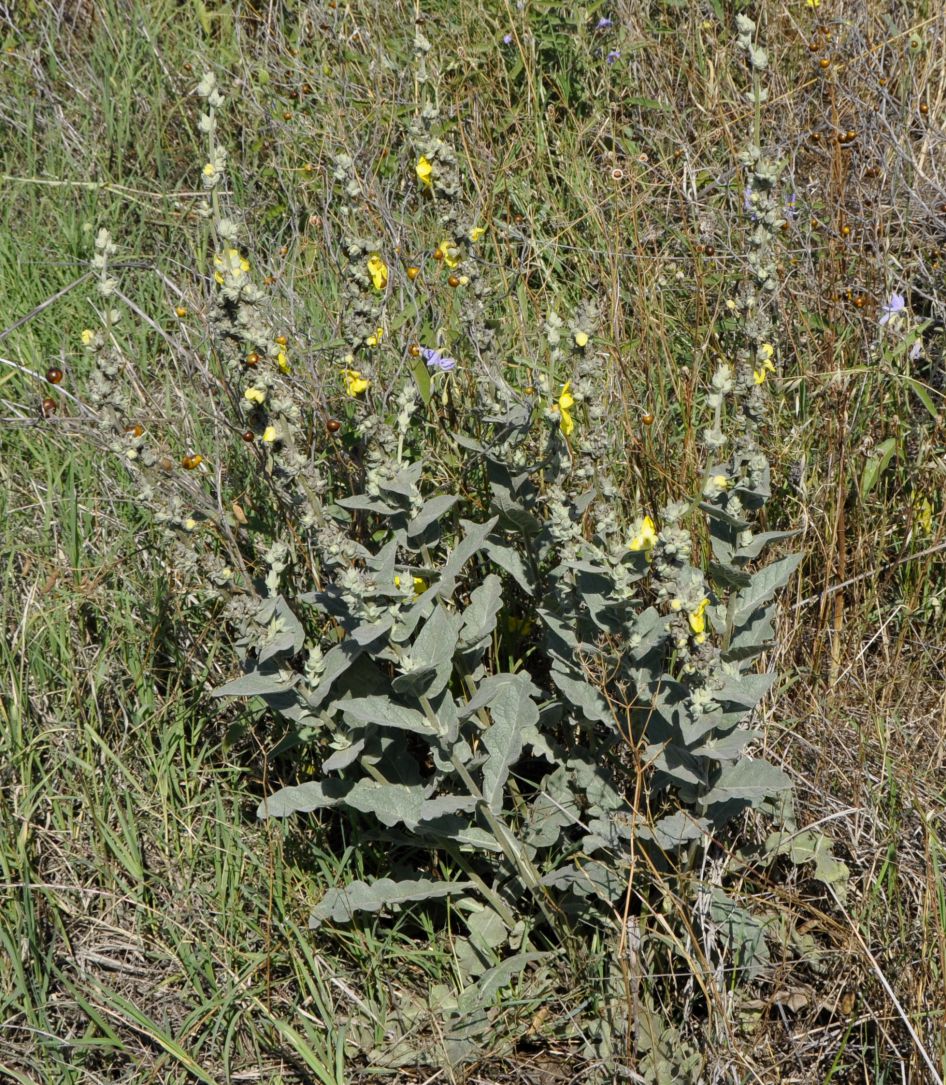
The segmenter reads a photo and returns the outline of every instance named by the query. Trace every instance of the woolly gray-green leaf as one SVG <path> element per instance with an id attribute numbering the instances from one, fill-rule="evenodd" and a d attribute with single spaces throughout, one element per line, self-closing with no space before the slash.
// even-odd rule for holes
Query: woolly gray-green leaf
<path id="1" fill-rule="evenodd" d="M 535 580 L 533 572 L 525 563 L 518 549 L 491 538 L 484 543 L 483 548 L 493 562 L 511 576 L 522 590 L 528 595 L 534 594 L 535 588 Z"/>
<path id="2" fill-rule="evenodd" d="M 311 913 L 309 923 L 310 928 L 316 928 L 323 922 L 329 919 L 336 923 L 348 922 L 358 911 L 377 912 L 384 908 L 395 910 L 408 903 L 442 898 L 453 895 L 465 893 L 474 888 L 471 882 L 442 882 L 423 879 L 397 881 L 387 878 L 381 878 L 369 884 L 363 881 L 355 881 L 343 888 L 329 890 Z"/>
<path id="3" fill-rule="evenodd" d="M 362 723 L 368 723 L 410 731 L 428 736 L 434 733 L 434 729 L 423 714 L 415 709 L 395 703 L 383 695 L 371 695 L 366 697 L 341 699 L 334 704 L 333 708 L 346 714 L 351 720 Z"/>
<path id="4" fill-rule="evenodd" d="M 653 842 L 664 851 L 671 852 L 686 844 L 704 837 L 708 834 L 710 823 L 706 818 L 698 818 L 685 811 L 680 810 L 659 820 L 651 826 L 645 825 L 638 828 L 637 833 L 639 838 Z"/>
<path id="5" fill-rule="evenodd" d="M 270 817 L 286 817 L 294 813 L 302 813 L 337 805 L 346 797 L 353 785 L 349 782 L 332 779 L 309 782 L 281 789 L 262 801 L 257 808 L 257 818 L 264 819 Z"/>
<path id="6" fill-rule="evenodd" d="M 753 574 L 751 584 L 737 596 L 734 620 L 734 628 L 738 629 L 759 608 L 765 605 L 780 588 L 784 587 L 801 562 L 803 555 L 799 553 L 791 555 L 765 566 Z"/>
<path id="7" fill-rule="evenodd" d="M 372 779 L 361 779 L 348 791 L 343 800 L 345 804 L 363 813 L 371 813 L 383 824 L 389 827 L 402 823 L 409 828 L 415 827 L 420 819 L 425 799 L 424 791 L 421 786 L 409 787 L 402 784 L 381 783 Z"/>
<path id="8" fill-rule="evenodd" d="M 287 675 L 277 669 L 253 669 L 241 677 L 233 680 L 213 690 L 213 697 L 250 697 L 271 694 L 284 693 L 292 688 L 299 680 L 299 675 Z"/>
<path id="9" fill-rule="evenodd" d="M 713 784 L 712 789 L 703 797 L 704 804 L 708 807 L 718 803 L 725 803 L 733 800 L 746 801 L 755 806 L 763 800 L 791 787 L 791 780 L 781 769 L 763 760 L 752 760 L 744 759 L 732 765 L 724 766 Z"/>
<path id="10" fill-rule="evenodd" d="M 478 587 L 471 592 L 469 604 L 463 612 L 459 643 L 465 649 L 473 647 L 492 633 L 496 625 L 496 617 L 502 606 L 502 584 L 500 578 L 491 572 Z"/>
<path id="11" fill-rule="evenodd" d="M 524 729 L 535 724 L 539 717 L 538 707 L 531 698 L 532 682 L 524 672 L 519 672 L 501 685 L 490 702 L 489 709 L 492 723 L 483 736 L 483 744 L 489 754 L 483 766 L 483 795 L 492 810 L 499 811 L 503 806 L 504 787 L 511 767 L 518 759 L 522 751 Z"/>
<path id="12" fill-rule="evenodd" d="M 412 538 L 424 532 L 429 526 L 437 521 L 459 501 L 459 497 L 455 495 L 440 495 L 426 501 L 421 509 L 409 523 L 407 527 L 407 537 Z"/>

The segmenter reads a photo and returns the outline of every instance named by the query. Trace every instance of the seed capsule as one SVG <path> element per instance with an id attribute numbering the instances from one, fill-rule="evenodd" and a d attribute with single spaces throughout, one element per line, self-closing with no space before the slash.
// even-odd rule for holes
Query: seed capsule
<path id="1" fill-rule="evenodd" d="M 645 426 L 652 426 L 655 420 L 655 415 L 649 412 L 642 416 L 642 421 Z"/>
<path id="2" fill-rule="evenodd" d="M 139 424 L 133 424 L 125 427 L 125 433 L 134 438 L 140 438 L 144 432 L 143 427 Z"/>
<path id="3" fill-rule="evenodd" d="M 924 102 L 919 104 L 919 109 L 920 113 L 924 115 L 928 114 L 928 108 L 929 110 L 928 103 Z"/>
<path id="4" fill-rule="evenodd" d="M 859 295 L 854 298 L 853 304 L 859 309 L 863 308 L 865 304 L 865 298 Z"/>
<path id="5" fill-rule="evenodd" d="M 328 432 L 333 434 L 338 432 L 341 427 L 341 423 L 336 419 L 332 418 L 327 420 L 326 424 L 326 428 Z"/>
<path id="6" fill-rule="evenodd" d="M 257 366 L 261 360 L 260 355 L 256 352 L 252 352 L 245 358 L 246 365 L 253 367 Z"/>
<path id="7" fill-rule="evenodd" d="M 55 400 L 49 397 L 45 397 L 42 402 L 42 409 L 44 417 L 49 417 L 55 413 L 57 409 L 57 404 Z"/>
<path id="8" fill-rule="evenodd" d="M 60 368 L 56 367 L 50 367 L 46 373 L 45 378 L 48 383 L 56 385 L 62 382 L 64 374 Z"/>
<path id="9" fill-rule="evenodd" d="M 191 454 L 183 457 L 181 461 L 182 467 L 186 470 L 195 470 L 203 461 L 203 457 L 199 454 Z"/>
<path id="10" fill-rule="evenodd" d="M 827 69 L 830 65 L 830 58 L 824 57 L 819 60 L 819 66 L 822 70 Z"/>
<path id="11" fill-rule="evenodd" d="M 241 435 L 242 440 L 247 443 L 251 443 L 255 441 L 255 433 L 251 430 L 245 430 Z"/>
<path id="12" fill-rule="evenodd" d="M 420 272 L 420 268 L 416 266 L 409 266 L 406 271 L 409 280 L 414 281 Z"/>
<path id="13" fill-rule="evenodd" d="M 178 318 L 182 319 L 187 316 L 187 309 L 183 306 L 176 306 L 175 313 Z"/>
<path id="14" fill-rule="evenodd" d="M 448 279 L 448 283 L 451 287 L 455 288 L 460 285 L 460 278 L 455 275 L 451 275 Z"/>
<path id="15" fill-rule="evenodd" d="M 274 338 L 277 345 L 285 347 L 287 344 L 287 337 L 284 335 L 279 335 Z"/>
<path id="16" fill-rule="evenodd" d="M 439 247 L 434 250 L 433 254 L 433 258 L 438 261 L 443 260 L 444 256 L 443 250 Z"/>
<path id="17" fill-rule="evenodd" d="M 715 255 L 715 248 L 711 245 L 707 245 L 704 249 L 705 255 L 711 257 Z"/>
<path id="18" fill-rule="evenodd" d="M 420 356 L 421 351 L 419 345 L 415 343 L 413 343 L 409 346 L 408 351 L 410 356 L 415 358 Z"/>

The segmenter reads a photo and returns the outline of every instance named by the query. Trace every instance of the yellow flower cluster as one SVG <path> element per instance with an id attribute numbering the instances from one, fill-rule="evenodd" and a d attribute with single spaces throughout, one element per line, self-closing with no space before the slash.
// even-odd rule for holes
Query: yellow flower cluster
<path id="1" fill-rule="evenodd" d="M 388 266 L 378 253 L 374 253 L 367 259 L 367 268 L 373 284 L 376 290 L 383 291 L 387 285 L 389 273 Z"/>
<path id="2" fill-rule="evenodd" d="M 551 409 L 560 415 L 560 428 L 563 435 L 567 437 L 571 435 L 575 428 L 575 423 L 570 411 L 574 404 L 574 399 L 570 392 L 570 382 L 566 382 L 563 387 L 560 396 Z"/>
<path id="3" fill-rule="evenodd" d="M 345 383 L 346 393 L 349 397 L 355 397 L 364 392 L 370 387 L 370 381 L 362 376 L 359 371 L 351 369 L 343 369 L 342 374 Z"/>
<path id="4" fill-rule="evenodd" d="M 249 272 L 251 267 L 250 262 L 240 254 L 239 250 L 231 247 L 226 249 L 222 255 L 218 254 L 214 258 L 214 278 L 218 285 L 223 285 L 225 281 L 225 276 L 229 275 L 232 280 L 239 281 L 245 273 Z"/>

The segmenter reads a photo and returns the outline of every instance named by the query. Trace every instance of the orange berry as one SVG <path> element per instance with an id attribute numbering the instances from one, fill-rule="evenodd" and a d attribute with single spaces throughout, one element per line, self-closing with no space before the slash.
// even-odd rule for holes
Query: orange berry
<path id="1" fill-rule="evenodd" d="M 448 283 L 451 287 L 455 288 L 460 285 L 460 278 L 455 275 L 451 275 L 448 279 Z"/>
<path id="2" fill-rule="evenodd" d="M 420 356 L 421 351 L 419 345 L 413 342 L 409 347 L 408 352 L 410 356 L 415 358 Z"/>
<path id="3" fill-rule="evenodd" d="M 176 306 L 175 313 L 177 317 L 182 319 L 187 316 L 187 309 L 183 306 Z"/>
<path id="4" fill-rule="evenodd" d="M 830 65 L 830 58 L 824 57 L 819 60 L 819 67 L 822 69 L 827 69 Z"/>
<path id="5" fill-rule="evenodd" d="M 278 345 L 283 347 L 287 345 L 287 339 L 285 335 L 280 335 L 275 337 L 275 341 Z"/>
<path id="6" fill-rule="evenodd" d="M 645 426 L 652 426 L 655 420 L 655 415 L 649 412 L 642 416 L 642 421 Z"/>
<path id="7" fill-rule="evenodd" d="M 52 367 L 47 370 L 45 377 L 46 381 L 51 384 L 58 384 L 62 382 L 64 374 L 60 368 L 56 367 Z"/>
<path id="8" fill-rule="evenodd" d="M 337 419 L 331 418 L 326 421 L 326 428 L 328 432 L 333 434 L 338 432 L 341 427 L 341 423 Z"/>
<path id="9" fill-rule="evenodd" d="M 55 400 L 49 397 L 45 397 L 42 402 L 42 410 L 44 417 L 48 417 L 55 413 L 57 409 L 57 404 Z"/>
<path id="10" fill-rule="evenodd" d="M 243 441 L 247 443 L 252 443 L 255 439 L 255 433 L 251 430 L 245 430 L 241 435 Z"/>
<path id="11" fill-rule="evenodd" d="M 444 252 L 439 247 L 434 250 L 433 255 L 433 259 L 440 261 L 444 259 Z"/>
<path id="12" fill-rule="evenodd" d="M 259 353 L 254 351 L 247 355 L 245 361 L 247 366 L 254 367 L 258 365 L 261 359 Z"/>
<path id="13" fill-rule="evenodd" d="M 410 266 L 406 269 L 406 273 L 410 281 L 414 281 L 420 272 L 420 268 L 417 266 Z"/>

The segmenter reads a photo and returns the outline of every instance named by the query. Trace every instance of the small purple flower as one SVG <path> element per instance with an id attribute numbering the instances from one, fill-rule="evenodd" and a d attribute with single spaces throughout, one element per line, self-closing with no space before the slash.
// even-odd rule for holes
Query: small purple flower
<path id="1" fill-rule="evenodd" d="M 620 59 L 621 55 L 620 50 L 612 50 L 606 55 L 606 60 L 609 65 L 613 65 L 616 61 Z"/>
<path id="2" fill-rule="evenodd" d="M 913 361 L 918 360 L 921 356 L 923 347 L 921 338 L 917 338 L 913 344 L 909 352 L 909 358 Z"/>
<path id="3" fill-rule="evenodd" d="M 888 301 L 882 308 L 882 314 L 879 320 L 879 325 L 883 326 L 900 315 L 906 309 L 906 301 L 904 295 L 893 292 Z"/>
<path id="4" fill-rule="evenodd" d="M 609 29 L 613 26 L 613 20 L 609 17 L 600 17 L 595 28 L 598 31 Z"/>
<path id="5" fill-rule="evenodd" d="M 447 372 L 453 369 L 457 362 L 451 357 L 443 355 L 440 351 L 429 348 L 421 348 L 420 352 L 426 363 L 432 369 L 438 369 L 443 372 Z"/>
<path id="6" fill-rule="evenodd" d="M 792 220 L 797 216 L 796 203 L 797 195 L 796 193 L 792 193 L 788 200 L 785 208 L 786 218 Z"/>
<path id="7" fill-rule="evenodd" d="M 508 45 L 512 44 L 513 38 L 512 33 L 508 33 L 502 38 L 503 44 Z"/>

